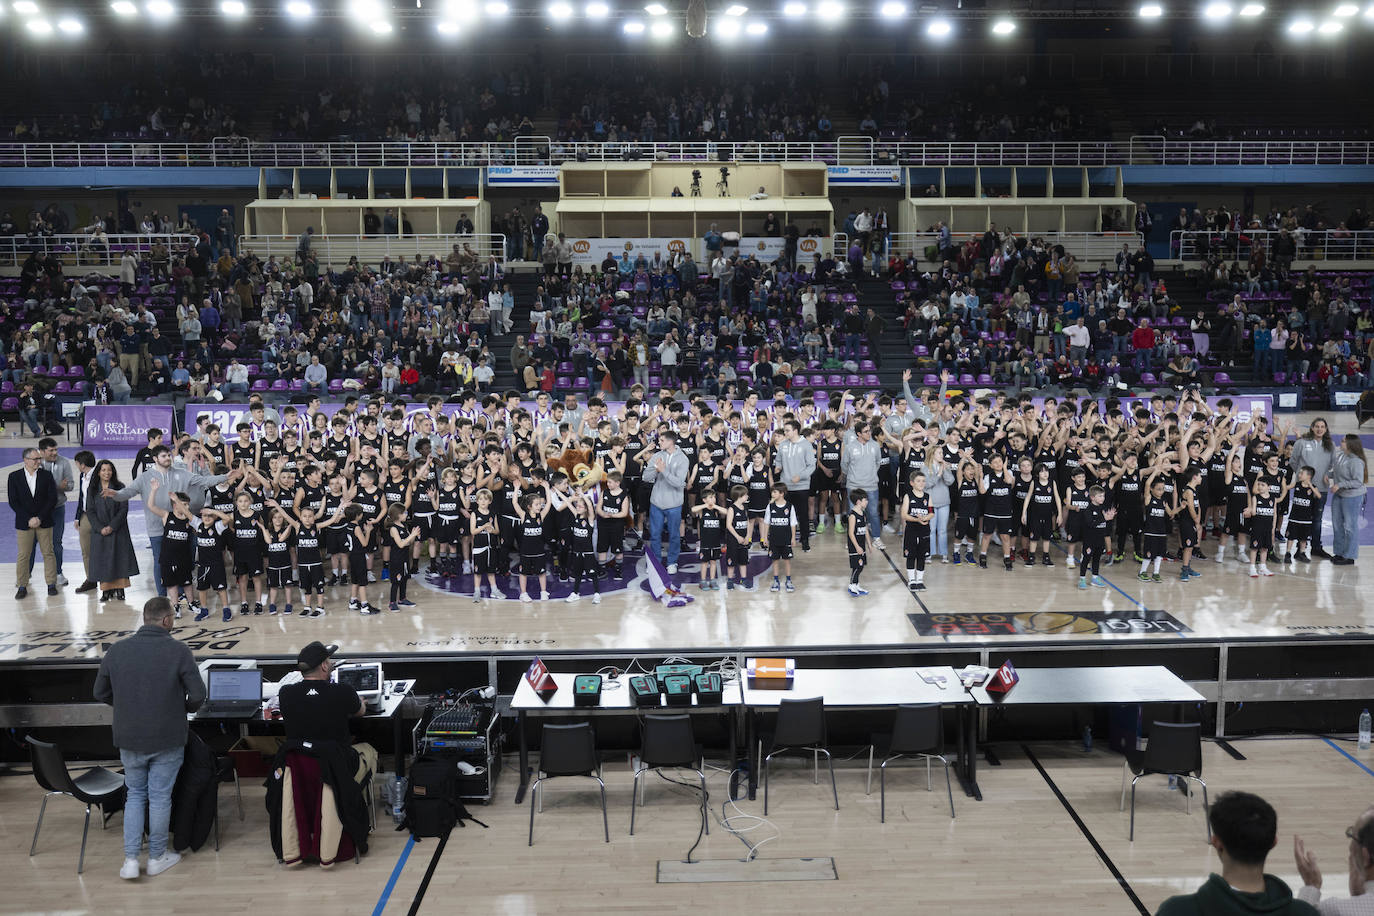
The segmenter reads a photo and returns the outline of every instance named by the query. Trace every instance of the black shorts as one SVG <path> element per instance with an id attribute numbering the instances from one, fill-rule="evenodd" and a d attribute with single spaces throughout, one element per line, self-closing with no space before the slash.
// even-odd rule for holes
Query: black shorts
<path id="1" fill-rule="evenodd" d="M 707 546 L 703 545 L 698 548 L 698 553 L 700 562 L 718 562 L 723 560 L 725 553 L 725 549 L 723 545 L 713 545 Z"/>
<path id="2" fill-rule="evenodd" d="M 984 516 L 982 520 L 982 533 L 986 535 L 998 534 L 1005 535 L 1012 535 L 1015 530 L 1015 523 L 1011 517 L 1000 517 Z"/>
<path id="3" fill-rule="evenodd" d="M 498 550 L 492 543 L 492 539 L 490 535 L 479 536 L 487 539 L 487 545 L 484 549 L 479 545 L 475 546 L 472 555 L 472 560 L 474 567 L 474 572 L 479 575 L 492 574 L 507 571 L 500 568 Z"/>
<path id="4" fill-rule="evenodd" d="M 1143 530 L 1144 519 L 1142 515 L 1131 513 L 1119 513 L 1116 518 L 1114 523 L 1116 532 L 1123 536 L 1132 535 Z"/>
<path id="5" fill-rule="evenodd" d="M 163 587 L 184 587 L 190 585 L 193 580 L 193 567 L 188 564 L 163 564 L 160 569 Z"/>
<path id="6" fill-rule="evenodd" d="M 623 519 L 603 519 L 598 522 L 597 535 L 597 551 L 604 553 L 623 553 L 625 531 L 625 524 Z"/>
<path id="7" fill-rule="evenodd" d="M 769 555 L 770 559 L 775 561 L 782 560 L 790 560 L 793 556 L 793 545 L 789 542 L 784 544 L 774 543 L 769 543 Z"/>
<path id="8" fill-rule="evenodd" d="M 267 586 L 270 588 L 288 588 L 292 582 L 292 567 L 268 567 L 266 571 Z"/>
<path id="9" fill-rule="evenodd" d="M 732 538 L 726 549 L 727 559 L 727 564 L 731 566 L 742 567 L 747 567 L 749 562 L 749 552 L 748 545 L 740 543 Z"/>
<path id="10" fill-rule="evenodd" d="M 963 539 L 972 539 L 978 537 L 978 516 L 961 515 L 957 517 L 955 528 L 956 537 Z"/>
<path id="11" fill-rule="evenodd" d="M 1143 535 L 1142 546 L 1142 554 L 1146 559 L 1163 558 L 1167 552 L 1168 535 L 1147 534 Z"/>
<path id="12" fill-rule="evenodd" d="M 1198 543 L 1198 532 L 1196 527 L 1191 520 L 1180 520 L 1179 527 L 1180 546 L 1183 548 L 1189 548 L 1196 547 Z"/>
<path id="13" fill-rule="evenodd" d="M 202 592 L 221 591 L 226 590 L 226 570 L 221 564 L 208 567 L 195 567 L 195 583 L 197 590 Z"/>
<path id="14" fill-rule="evenodd" d="M 410 567 L 409 556 L 399 550 L 394 550 L 388 561 L 388 567 L 389 575 L 392 580 L 400 580 L 408 578 L 413 574 Z"/>
<path id="15" fill-rule="evenodd" d="M 1225 519 L 1224 531 L 1227 535 L 1236 536 L 1248 533 L 1248 520 L 1242 517 L 1240 510 L 1233 511 L 1228 508 Z"/>
<path id="16" fill-rule="evenodd" d="M 547 555 L 541 554 L 532 556 L 522 554 L 520 557 L 520 574 L 527 576 L 537 576 L 545 573 L 547 561 Z"/>
<path id="17" fill-rule="evenodd" d="M 463 522 L 462 518 L 446 519 L 436 515 L 432 528 L 431 536 L 441 544 L 453 545 L 457 543 L 464 532 Z"/>
<path id="18" fill-rule="evenodd" d="M 430 539 L 434 537 L 434 522 L 435 516 L 431 514 L 413 516 L 416 529 L 420 532 L 418 541 L 422 541 Z"/>
<path id="19" fill-rule="evenodd" d="M 323 564 L 306 564 L 298 567 L 300 588 L 303 593 L 309 593 L 313 591 L 318 594 L 323 594 L 325 579 L 323 571 Z"/>
<path id="20" fill-rule="evenodd" d="M 858 554 L 850 552 L 849 557 L 849 564 L 851 571 L 856 571 L 861 570 L 866 567 L 867 554 Z"/>
<path id="21" fill-rule="evenodd" d="M 1031 540 L 1042 541 L 1050 540 L 1054 530 L 1054 521 L 1052 515 L 1032 515 L 1028 517 L 1027 535 Z"/>
<path id="22" fill-rule="evenodd" d="M 368 584 L 367 553 L 353 551 L 348 555 L 350 583 L 354 585 L 364 585 Z"/>
<path id="23" fill-rule="evenodd" d="M 1257 524 L 1249 533 L 1249 540 L 1250 546 L 1257 549 L 1266 550 L 1272 549 L 1273 545 L 1273 531 L 1271 526 L 1266 519 L 1262 524 Z"/>
<path id="24" fill-rule="evenodd" d="M 234 558 L 234 565 L 233 572 L 236 577 L 254 577 L 262 574 L 264 570 L 263 556 L 236 556 Z"/>
<path id="25" fill-rule="evenodd" d="M 1082 525 L 1081 516 L 1076 512 L 1070 512 L 1067 516 L 1065 527 L 1068 543 L 1074 543 L 1082 540 Z"/>
<path id="26" fill-rule="evenodd" d="M 326 528 L 324 541 L 326 550 L 329 555 L 348 553 L 348 546 L 346 529 L 342 529 Z"/>
<path id="27" fill-rule="evenodd" d="M 912 535 L 913 527 L 909 522 L 903 540 L 903 553 L 905 557 L 912 559 L 922 558 L 930 556 L 930 536 L 926 534 Z"/>
<path id="28" fill-rule="evenodd" d="M 811 483 L 811 489 L 813 493 L 832 492 L 837 492 L 841 489 L 840 485 L 838 471 L 834 476 L 830 476 L 818 470 L 812 474 Z"/>
<path id="29" fill-rule="evenodd" d="M 1290 520 L 1288 523 L 1286 533 L 1289 540 L 1297 542 L 1304 542 L 1311 539 L 1314 527 L 1313 522 L 1307 521 L 1294 521 Z M 164 572 L 163 577 L 166 585 L 166 573 Z"/>

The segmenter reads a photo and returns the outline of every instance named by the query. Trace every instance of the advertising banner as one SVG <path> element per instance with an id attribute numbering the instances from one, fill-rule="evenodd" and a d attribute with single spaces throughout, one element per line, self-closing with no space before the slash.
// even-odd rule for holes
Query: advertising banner
<path id="1" fill-rule="evenodd" d="M 489 185 L 554 186 L 559 185 L 559 166 L 492 166 L 487 168 L 487 181 Z"/>
<path id="2" fill-rule="evenodd" d="M 189 403 L 185 405 L 183 429 L 194 434 L 197 427 L 197 419 L 202 415 L 209 415 L 211 423 L 219 426 L 225 440 L 233 440 L 236 436 L 235 428 L 240 421 L 247 422 L 251 419 L 247 404 L 222 403 Z M 331 417 L 344 406 L 342 402 L 321 403 L 321 412 Z M 305 411 L 305 404 L 296 404 L 297 411 L 303 416 Z M 279 415 L 286 405 L 272 405 Z"/>
<path id="3" fill-rule="evenodd" d="M 663 237 L 659 238 L 573 238 L 567 240 L 572 244 L 574 263 L 585 266 L 599 265 L 609 253 L 618 260 L 627 252 L 632 261 L 640 252 L 652 263 L 654 252 L 658 252 L 662 261 L 667 264 L 674 252 L 691 251 L 696 257 L 697 239 Z"/>
<path id="4" fill-rule="evenodd" d="M 151 428 L 159 428 L 170 434 L 175 420 L 174 408 L 169 405 L 90 405 L 85 407 L 82 426 L 82 444 L 87 445 L 141 447 L 147 445 L 146 431 Z"/>
<path id="5" fill-rule="evenodd" d="M 901 168 L 897 166 L 862 166 L 830 165 L 828 169 L 828 180 L 830 185 L 875 185 L 896 186 L 901 184 Z"/>

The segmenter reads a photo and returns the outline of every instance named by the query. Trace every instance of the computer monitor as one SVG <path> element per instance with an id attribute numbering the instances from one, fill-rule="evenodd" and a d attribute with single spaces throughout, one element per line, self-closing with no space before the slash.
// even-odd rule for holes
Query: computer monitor
<path id="1" fill-rule="evenodd" d="M 208 701 L 245 701 L 262 702 L 262 671 L 255 669 L 212 669 L 208 672 L 207 695 Z"/>
<path id="2" fill-rule="evenodd" d="M 382 664 L 374 662 L 369 663 L 353 663 L 342 665 L 335 670 L 335 679 L 339 683 L 351 686 L 365 703 L 376 706 L 380 701 L 383 684 Z"/>

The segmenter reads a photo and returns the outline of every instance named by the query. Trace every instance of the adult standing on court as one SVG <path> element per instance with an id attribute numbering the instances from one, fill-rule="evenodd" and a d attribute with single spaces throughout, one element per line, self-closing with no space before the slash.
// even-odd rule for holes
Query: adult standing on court
<path id="1" fill-rule="evenodd" d="M 1368 477 L 1368 464 L 1360 437 L 1355 434 L 1347 434 L 1332 463 L 1329 486 L 1331 497 L 1334 530 L 1332 563 L 1338 565 L 1352 565 L 1359 555 L 1359 521 L 1362 514 L 1367 491 Z"/>
<path id="2" fill-rule="evenodd" d="M 101 591 L 100 600 L 125 600 L 125 590 L 131 583 L 131 577 L 138 575 L 139 567 L 127 524 L 128 504 L 103 496 L 105 490 L 119 491 L 124 487 L 112 462 L 103 458 L 98 463 L 86 497 L 85 510 L 93 530 L 90 546 L 89 564 L 92 577 L 100 584 Z"/>
<path id="3" fill-rule="evenodd" d="M 1321 546 L 1322 530 L 1322 516 L 1328 501 L 1329 474 L 1336 452 L 1327 421 L 1320 417 L 1313 419 L 1308 431 L 1296 440 L 1293 446 L 1290 465 L 1295 476 L 1305 465 L 1313 468 L 1312 480 L 1315 488 L 1322 494 L 1316 510 L 1312 535 L 1311 552 L 1313 556 L 1330 558 L 1330 554 Z"/>
<path id="4" fill-rule="evenodd" d="M 74 590 L 78 593 L 86 593 L 96 588 L 96 582 L 92 579 L 90 569 L 91 547 L 91 521 L 86 512 L 88 494 L 96 462 L 94 454 L 88 450 L 82 450 L 73 457 L 77 482 L 76 510 L 74 526 L 77 530 L 85 574 L 83 583 Z"/>
<path id="5" fill-rule="evenodd" d="M 869 495 L 866 512 L 871 542 L 880 549 L 886 549 L 880 540 L 881 526 L 879 511 L 879 470 L 882 448 L 874 438 L 874 429 L 866 422 L 860 422 L 854 429 L 847 431 L 844 438 L 841 468 L 848 490 L 861 489 Z"/>
<path id="6" fill-rule="evenodd" d="M 53 550 L 57 575 L 57 584 L 64 587 L 68 583 L 62 572 L 63 559 L 62 536 L 65 530 L 65 507 L 69 493 L 74 494 L 77 486 L 77 479 L 72 463 L 59 454 L 56 440 L 46 436 L 38 442 L 42 467 L 52 474 L 57 492 L 57 500 L 52 512 L 50 520 L 53 533 Z M 30 570 L 35 558 L 30 554 Z"/>
<path id="7" fill-rule="evenodd" d="M 678 448 L 676 432 L 665 430 L 658 435 L 659 450 L 649 461 L 643 472 L 643 482 L 653 484 L 650 496 L 648 550 L 662 560 L 660 543 L 664 525 L 668 526 L 667 572 L 676 575 L 680 548 L 680 538 L 684 490 L 689 470 L 689 463 L 684 452 Z"/>
<path id="8" fill-rule="evenodd" d="M 53 547 L 52 516 L 57 497 L 57 489 L 52 474 L 42 467 L 39 450 L 35 448 L 24 449 L 22 459 L 23 467 L 10 473 L 8 481 L 8 503 L 14 512 L 17 543 L 16 574 L 17 585 L 16 600 L 27 598 L 35 542 L 41 550 L 44 558 L 48 595 L 57 595 L 57 570 Z"/>
<path id="9" fill-rule="evenodd" d="M 127 798 L 124 811 L 123 837 L 125 858 L 119 876 L 135 880 L 140 874 L 139 854 L 143 838 L 146 806 L 149 850 L 147 874 L 154 877 L 180 862 L 180 855 L 167 847 L 173 787 L 182 764 L 188 729 L 187 713 L 199 709 L 207 692 L 189 647 L 171 637 L 174 621 L 173 607 L 166 597 L 155 597 L 144 605 L 141 627 L 133 635 L 113 645 L 102 660 L 93 691 L 96 700 L 113 707 L 113 739 L 125 771 Z"/>
<path id="10" fill-rule="evenodd" d="M 810 525 L 809 512 L 812 478 L 816 468 L 816 450 L 813 444 L 801 438 L 799 424 L 792 419 L 783 423 L 784 439 L 776 448 L 775 465 L 778 472 L 778 478 L 787 487 L 787 501 L 795 511 L 802 550 L 810 551 Z"/>

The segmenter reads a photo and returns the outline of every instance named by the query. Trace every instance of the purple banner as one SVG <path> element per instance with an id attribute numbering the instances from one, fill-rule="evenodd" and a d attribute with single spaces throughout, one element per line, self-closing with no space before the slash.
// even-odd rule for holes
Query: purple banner
<path id="1" fill-rule="evenodd" d="M 169 405 L 89 405 L 84 408 L 82 424 L 82 443 L 86 445 L 143 447 L 147 444 L 146 431 L 151 428 L 158 428 L 170 433 L 175 420 L 175 409 Z"/>

